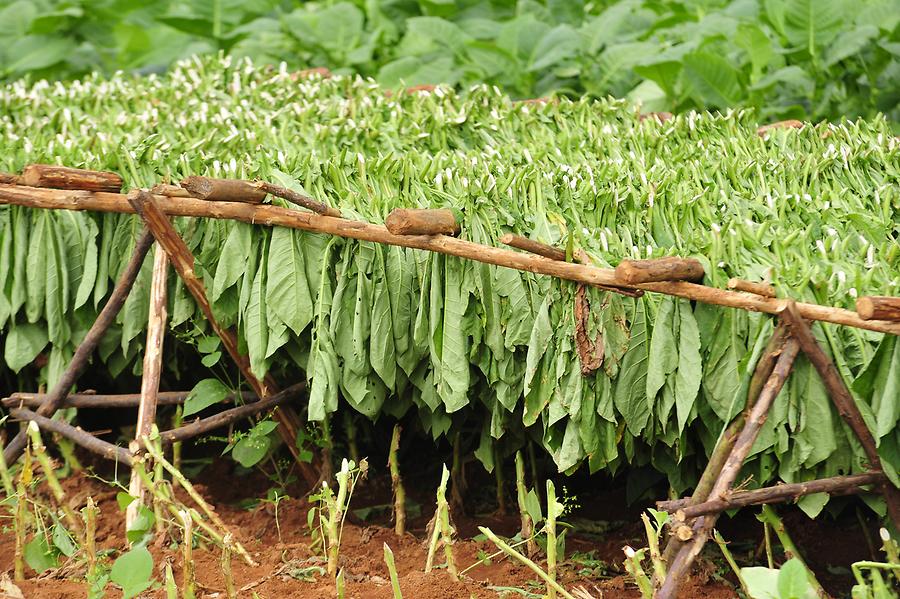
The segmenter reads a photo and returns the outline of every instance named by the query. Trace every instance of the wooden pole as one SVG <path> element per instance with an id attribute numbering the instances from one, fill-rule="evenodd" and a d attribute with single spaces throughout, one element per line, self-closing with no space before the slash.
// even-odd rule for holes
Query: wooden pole
<path id="1" fill-rule="evenodd" d="M 799 345 L 796 339 L 789 337 L 786 341 L 770 376 L 763 387 L 758 399 L 747 415 L 745 424 L 734 444 L 733 448 L 708 496 L 715 498 L 723 495 L 731 488 L 763 425 L 774 400 L 781 390 L 792 368 L 799 351 Z M 669 566 L 667 577 L 656 595 L 656 599 L 675 599 L 678 587 L 708 539 L 719 514 L 711 514 L 697 519 L 691 528 L 691 532 L 684 546 L 680 548 Z"/>
<path id="2" fill-rule="evenodd" d="M 883 470 L 875 439 L 869 430 L 853 397 L 834 364 L 818 343 L 809 325 L 800 314 L 793 302 L 789 302 L 783 316 L 804 353 L 820 375 L 838 412 L 859 440 L 867 457 L 870 469 Z M 886 479 L 880 484 L 880 490 L 884 497 L 888 508 L 888 514 L 896 528 L 900 531 L 900 490 Z"/>
<path id="3" fill-rule="evenodd" d="M 119 409 L 136 408 L 140 405 L 141 393 L 125 394 L 109 394 L 73 393 L 66 396 L 60 407 L 83 409 L 97 408 L 102 409 Z M 17 392 L 0 400 L 0 405 L 6 408 L 23 407 L 31 409 L 40 408 L 47 400 L 48 394 Z M 183 404 L 189 395 L 190 391 L 177 391 L 173 392 L 158 392 L 157 401 L 157 406 L 179 405 Z M 234 402 L 236 397 L 240 397 L 242 402 L 247 403 L 258 401 L 258 397 L 253 392 L 229 393 L 223 402 Z"/>
<path id="4" fill-rule="evenodd" d="M 676 521 L 686 521 L 690 519 L 731 509 L 748 506 L 789 501 L 812 493 L 849 494 L 863 492 L 862 486 L 881 484 L 887 479 L 882 472 L 868 472 L 853 475 L 833 477 L 797 483 L 783 483 L 768 487 L 748 491 L 728 492 L 724 496 L 710 499 L 702 503 L 690 504 L 690 498 L 657 502 L 657 508 L 675 514 Z"/>
<path id="5" fill-rule="evenodd" d="M 261 380 L 253 374 L 248 357 L 240 351 L 236 334 L 232 331 L 221 326 L 215 317 L 206 294 L 205 286 L 194 270 L 194 258 L 188 247 L 175 230 L 168 218 L 161 208 L 157 197 L 144 190 L 133 190 L 128 196 L 128 200 L 165 251 L 174 268 L 195 300 L 215 332 L 220 338 L 224 347 L 258 397 L 265 399 L 277 393 L 278 389 L 274 379 L 268 376 Z M 289 406 L 274 409 L 274 415 L 279 426 L 280 435 L 297 462 L 302 475 L 310 485 L 318 484 L 318 476 L 309 464 L 303 461 L 296 445 L 297 434 L 301 426 L 300 419 Z"/>
<path id="6" fill-rule="evenodd" d="M 257 181 L 252 184 L 266 193 L 283 199 L 289 202 L 307 209 L 322 215 L 337 217 L 341 216 L 340 211 L 324 203 L 299 193 L 287 188 L 263 181 Z"/>
<path id="7" fill-rule="evenodd" d="M 459 234 L 460 227 L 452 210 L 446 209 L 407 209 L 397 208 L 392 211 L 385 220 L 385 226 L 392 235 L 447 235 L 455 236 Z"/>
<path id="8" fill-rule="evenodd" d="M 97 438 L 80 428 L 71 425 L 65 422 L 46 417 L 27 409 L 21 408 L 10 409 L 10 416 L 15 420 L 36 422 L 41 430 L 56 433 L 70 440 L 88 450 L 101 456 L 130 466 L 132 462 L 132 455 L 126 448 L 120 447 Z"/>
<path id="9" fill-rule="evenodd" d="M 500 243 L 557 261 L 566 261 L 566 252 L 558 248 L 518 235 L 508 233 L 501 236 Z"/>
<path id="10" fill-rule="evenodd" d="M 151 284 L 147 337 L 144 356 L 141 386 L 141 396 L 138 412 L 135 436 L 136 441 L 149 436 L 156 419 L 157 397 L 162 368 L 163 345 L 167 320 L 167 295 L 168 259 L 165 251 L 158 244 L 155 250 Z M 129 494 L 136 499 L 126 507 L 126 530 L 129 530 L 139 514 L 140 509 L 145 503 L 145 490 L 137 473 L 133 468 L 130 479 Z"/>
<path id="11" fill-rule="evenodd" d="M 160 210 L 170 216 L 186 216 L 236 220 L 256 225 L 285 227 L 355 239 L 436 252 L 481 262 L 554 277 L 595 286 L 631 287 L 715 305 L 777 315 L 783 308 L 786 300 L 765 297 L 685 282 L 661 282 L 627 285 L 617 278 L 614 270 L 548 259 L 441 235 L 393 235 L 383 226 L 273 206 L 199 200 L 195 198 L 171 198 L 163 196 L 153 196 Z M 134 209 L 123 194 L 45 189 L 0 184 L 0 204 L 11 204 L 48 209 L 89 210 L 105 212 L 134 213 Z M 797 307 L 804 318 L 886 333 L 900 335 L 900 323 L 877 320 L 862 320 L 854 310 L 798 302 Z"/>
<path id="12" fill-rule="evenodd" d="M 752 282 L 737 278 L 730 278 L 727 283 L 727 288 L 748 293 L 752 293 L 760 296 L 773 298 L 776 297 L 776 290 L 771 284 L 760 282 Z"/>
<path id="13" fill-rule="evenodd" d="M 248 181 L 228 179 L 218 179 L 200 176 L 191 176 L 181 180 L 181 187 L 195 197 L 205 200 L 212 200 L 228 202 L 241 202 L 253 204 L 261 204 L 267 193 Z"/>
<path id="14" fill-rule="evenodd" d="M 120 311 L 137 277 L 144 259 L 153 241 L 153 235 L 145 228 L 137 239 L 131 258 L 122 272 L 106 304 L 76 350 L 70 363 L 37 412 L 40 416 L 51 417 L 58 409 L 71 388 L 87 366 L 89 359 Z M 19 457 L 26 444 L 26 431 L 20 431 L 9 443 L 4 450 L 4 456 L 8 464 L 14 463 Z"/>
<path id="15" fill-rule="evenodd" d="M 644 260 L 622 260 L 615 269 L 615 275 L 622 282 L 629 285 L 644 283 L 672 281 L 699 281 L 703 279 L 705 273 L 702 265 L 697 259 L 674 257 L 665 257 L 656 259 Z"/>
<path id="16" fill-rule="evenodd" d="M 900 297 L 870 296 L 865 296 L 857 299 L 856 304 L 856 310 L 862 320 L 877 320 L 900 321 Z"/>
<path id="17" fill-rule="evenodd" d="M 302 390 L 306 388 L 306 384 L 301 382 L 291 386 L 265 399 L 227 410 L 203 419 L 198 419 L 192 422 L 171 430 L 160 432 L 161 443 L 168 444 L 186 440 L 227 425 L 260 412 L 271 409 L 297 397 Z"/>
<path id="18" fill-rule="evenodd" d="M 34 164 L 26 166 L 20 179 L 21 184 L 28 186 L 74 190 L 81 190 L 111 192 L 115 193 L 120 191 L 123 183 L 122 179 L 117 173 L 80 169 L 53 165 Z"/>

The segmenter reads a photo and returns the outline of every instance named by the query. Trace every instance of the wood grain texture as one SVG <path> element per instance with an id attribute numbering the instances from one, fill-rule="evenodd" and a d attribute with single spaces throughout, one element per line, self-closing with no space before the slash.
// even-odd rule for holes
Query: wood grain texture
<path id="1" fill-rule="evenodd" d="M 122 179 L 117 173 L 79 169 L 53 165 L 34 164 L 26 166 L 20 179 L 20 183 L 28 186 L 63 189 L 114 192 L 120 192 L 123 183 Z"/>
<path id="2" fill-rule="evenodd" d="M 665 257 L 656 259 L 644 260 L 622 260 L 615 268 L 616 277 L 624 283 L 629 285 L 645 283 L 672 281 L 699 281 L 703 279 L 705 273 L 702 265 L 698 260 L 690 258 Z"/>
<path id="3" fill-rule="evenodd" d="M 752 293 L 760 296 L 772 298 L 776 297 L 776 290 L 771 284 L 759 282 L 753 282 L 737 278 L 730 278 L 727 284 L 727 288 L 748 293 Z"/>
<path id="4" fill-rule="evenodd" d="M 900 322 L 900 297 L 872 296 L 865 296 L 857 299 L 856 304 L 856 310 L 862 320 L 882 320 Z"/>
<path id="5" fill-rule="evenodd" d="M 392 235 L 446 235 L 455 236 L 459 234 L 460 228 L 452 211 L 448 209 L 407 209 L 397 208 L 390 213 L 385 221 L 385 226 Z"/>
<path id="6" fill-rule="evenodd" d="M 266 196 L 266 192 L 260 189 L 251 182 L 231 179 L 221 179 L 199 176 L 191 176 L 181 180 L 181 187 L 186 190 L 193 196 L 200 199 L 228 202 L 236 202 L 254 204 L 260 204 Z"/>

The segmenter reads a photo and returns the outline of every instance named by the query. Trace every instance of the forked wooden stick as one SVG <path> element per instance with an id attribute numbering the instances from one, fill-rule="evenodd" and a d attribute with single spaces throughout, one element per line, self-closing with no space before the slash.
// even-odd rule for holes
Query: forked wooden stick
<path id="1" fill-rule="evenodd" d="M 128 200 L 165 251 L 174 268 L 195 300 L 228 353 L 252 388 L 262 400 L 278 393 L 277 383 L 269 376 L 261 380 L 251 371 L 249 358 L 239 350 L 236 334 L 232 330 L 222 327 L 214 315 L 206 293 L 205 286 L 194 270 L 194 258 L 188 247 L 175 230 L 166 214 L 162 210 L 156 197 L 145 190 L 133 190 L 128 196 Z M 274 409 L 274 415 L 279 426 L 280 435 L 297 462 L 301 473 L 309 485 L 315 486 L 320 478 L 310 465 L 302 459 L 296 441 L 301 425 L 299 416 L 288 406 Z M 248 207 L 248 204 L 229 204 Z"/>

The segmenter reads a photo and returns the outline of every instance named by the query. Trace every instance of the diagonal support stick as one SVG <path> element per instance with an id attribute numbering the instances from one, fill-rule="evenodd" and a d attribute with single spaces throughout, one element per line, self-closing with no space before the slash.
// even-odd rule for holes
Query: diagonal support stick
<path id="1" fill-rule="evenodd" d="M 136 241 L 131 258 L 121 274 L 107 302 L 79 346 L 65 371 L 37 411 L 38 416 L 51 417 L 61 406 L 71 388 L 85 369 L 91 356 L 120 311 L 139 273 L 145 257 L 153 242 L 153 234 L 145 227 Z M 11 464 L 19 458 L 26 445 L 26 433 L 24 428 L 11 440 L 4 450 L 4 457 L 7 464 Z"/>
<path id="2" fill-rule="evenodd" d="M 730 490 L 743 464 L 759 434 L 775 399 L 785 383 L 799 352 L 799 345 L 796 339 L 789 337 L 786 341 L 770 376 L 766 382 L 756 402 L 747 414 L 746 424 L 739 434 L 729 455 L 709 494 L 709 498 L 716 498 L 722 496 Z M 670 565 L 667 577 L 656 595 L 656 599 L 675 599 L 680 582 L 688 573 L 692 564 L 703 548 L 715 524 L 719 514 L 711 514 L 699 518 L 694 522 L 689 540 L 681 547 Z"/>
<path id="3" fill-rule="evenodd" d="M 852 395 L 834 364 L 816 340 L 809 325 L 800 314 L 794 302 L 789 302 L 782 316 L 789 326 L 800 347 L 821 377 L 837 410 L 861 443 L 871 470 L 883 470 L 875 439 L 868 428 Z M 900 490 L 887 479 L 878 486 L 887 504 L 888 514 L 896 528 L 900 531 Z"/>
<path id="4" fill-rule="evenodd" d="M 204 285 L 194 270 L 194 256 L 158 204 L 158 200 L 146 190 L 132 190 L 128 195 L 128 201 L 140 216 L 159 244 L 166 252 L 172 265 L 183 281 L 230 356 L 260 399 L 265 399 L 279 392 L 277 384 L 270 375 L 261 380 L 251 371 L 249 358 L 239 350 L 237 336 L 234 331 L 222 327 L 214 316 Z M 280 406 L 272 411 L 278 423 L 280 435 L 296 460 L 302 475 L 308 484 L 314 485 L 318 484 L 319 477 L 310 465 L 302 460 L 296 444 L 297 434 L 301 426 L 300 418 L 289 406 Z"/>

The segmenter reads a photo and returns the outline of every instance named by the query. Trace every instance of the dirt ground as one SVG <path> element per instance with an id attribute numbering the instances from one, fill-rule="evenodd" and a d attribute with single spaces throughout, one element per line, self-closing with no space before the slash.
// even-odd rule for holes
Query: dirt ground
<path id="1" fill-rule="evenodd" d="M 387 510 L 376 510 L 365 522 L 351 512 L 341 540 L 340 563 L 346 574 L 347 597 L 358 599 L 392 599 L 388 570 L 383 560 L 383 543 L 387 543 L 394 552 L 404 598 L 413 599 L 540 597 L 544 589 L 533 572 L 504 558 L 493 558 L 489 564 L 479 564 L 480 556 L 497 551 L 489 541 L 473 540 L 479 526 L 487 526 L 502 536 L 516 534 L 518 516 L 490 514 L 453 514 L 460 538 L 453 548 L 460 571 L 476 563 L 460 581 L 454 581 L 442 567 L 424 574 L 426 526 L 433 512 L 433 483 L 429 481 L 407 481 L 411 505 L 421 505 L 421 514 L 409 519 L 407 533 L 402 537 L 395 536 Z M 198 476 L 196 485 L 259 564 L 252 568 L 235 556 L 232 569 L 240 597 L 312 599 L 336 597 L 334 583 L 316 569 L 325 566 L 324 559 L 312 551 L 307 521 L 308 504 L 305 499 L 287 498 L 279 503 L 276 517 L 273 503 L 263 502 L 249 509 L 238 502 L 263 495 L 270 481 L 260 475 L 235 476 L 231 460 L 218 460 Z M 566 543 L 567 562 L 560 566 L 561 583 L 570 590 L 581 587 L 596 599 L 641 597 L 622 570 L 622 546 L 642 547 L 645 543 L 635 507 L 627 510 L 621 488 L 580 496 L 581 507 L 570 518 L 578 523 Z M 812 548 L 811 561 L 833 593 L 845 593 L 848 582 L 842 572 L 853 560 L 869 558 L 862 533 L 856 534 L 836 522 L 808 527 L 792 515 L 789 519 L 801 545 Z M 90 494 L 99 505 L 98 546 L 107 550 L 124 548 L 124 518 L 116 502 L 116 489 L 96 478 L 81 474 L 63 480 L 72 504 L 80 508 Z M 86 597 L 86 587 L 77 568 L 65 564 L 38 577 L 29 570 L 27 581 L 18 585 L 26 598 L 47 599 Z M 719 554 L 715 554 L 684 587 L 680 597 L 714 599 L 738 596 Z M 202 546 L 194 551 L 199 597 L 225 597 L 218 550 Z M 353 496 L 352 509 L 383 505 L 390 501 L 390 480 L 384 476 L 362 481 Z M 174 547 L 151 543 L 156 581 L 163 581 L 165 564 L 171 563 L 177 581 L 181 581 L 181 555 Z M 737 541 L 735 547 L 757 547 L 759 530 L 751 517 L 726 526 Z M 9 528 L 0 529 L 0 573 L 13 571 L 14 539 Z M 165 590 L 157 585 L 140 597 L 165 597 Z M 832 540 L 838 532 L 848 541 L 836 547 Z M 109 597 L 122 596 L 112 584 L 106 589 Z M 303 497 L 302 489 L 292 491 L 292 496 Z"/>

